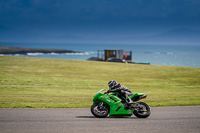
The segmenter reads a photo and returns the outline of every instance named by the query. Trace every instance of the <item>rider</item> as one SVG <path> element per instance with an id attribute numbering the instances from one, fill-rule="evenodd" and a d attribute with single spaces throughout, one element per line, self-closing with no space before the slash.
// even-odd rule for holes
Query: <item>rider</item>
<path id="1" fill-rule="evenodd" d="M 112 80 L 108 82 L 109 90 L 108 89 L 107 93 L 114 92 L 119 92 L 120 94 L 121 95 L 125 97 L 129 104 L 132 104 L 134 102 L 128 97 L 132 95 L 133 95 L 131 91 L 126 87 L 120 84 L 118 84 L 116 80 Z"/>

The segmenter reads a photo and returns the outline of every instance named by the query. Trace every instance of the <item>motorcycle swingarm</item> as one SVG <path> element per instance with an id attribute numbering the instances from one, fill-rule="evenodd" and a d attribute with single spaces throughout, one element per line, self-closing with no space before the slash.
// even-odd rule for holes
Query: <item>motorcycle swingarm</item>
<path id="1" fill-rule="evenodd" d="M 135 103 L 130 107 L 130 108 L 134 110 L 142 109 L 144 107 L 140 105 L 141 104 Z"/>

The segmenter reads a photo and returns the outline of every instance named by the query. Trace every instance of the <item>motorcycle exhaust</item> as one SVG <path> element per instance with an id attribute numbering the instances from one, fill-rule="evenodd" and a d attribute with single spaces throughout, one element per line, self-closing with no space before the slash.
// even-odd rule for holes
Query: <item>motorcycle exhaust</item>
<path id="1" fill-rule="evenodd" d="M 135 110 L 143 108 L 140 104 L 136 103 L 134 103 L 131 107 L 131 109 Z"/>

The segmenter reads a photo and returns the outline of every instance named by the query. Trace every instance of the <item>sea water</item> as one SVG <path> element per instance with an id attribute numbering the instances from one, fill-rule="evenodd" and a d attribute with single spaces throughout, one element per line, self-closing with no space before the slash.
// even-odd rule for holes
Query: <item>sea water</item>
<path id="1" fill-rule="evenodd" d="M 62 49 L 71 50 L 80 52 L 82 53 L 67 53 L 63 54 L 51 53 L 47 54 L 39 53 L 29 53 L 26 55 L 18 55 L 20 54 L 10 55 L 11 56 L 20 56 L 31 57 L 52 58 L 63 59 L 82 60 L 86 60 L 91 57 L 97 57 L 97 50 L 112 49 L 122 49 L 126 51 L 132 51 L 132 61 L 134 62 L 138 62 L 149 63 L 153 65 L 177 66 L 190 67 L 200 67 L 200 46 L 184 45 L 151 45 L 123 44 L 96 44 L 74 43 L 6 43 L 0 42 L 0 46 L 10 46 L 14 47 L 31 48 L 43 48 L 48 49 L 46 48 Z M 6 56 L 4 55 L 0 55 L 1 56 Z"/>

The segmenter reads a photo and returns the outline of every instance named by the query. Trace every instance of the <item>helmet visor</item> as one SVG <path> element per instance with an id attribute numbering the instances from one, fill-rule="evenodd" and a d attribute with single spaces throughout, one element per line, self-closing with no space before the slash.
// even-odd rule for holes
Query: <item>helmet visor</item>
<path id="1" fill-rule="evenodd" d="M 109 88 L 112 88 L 113 86 L 113 84 L 111 84 L 110 83 Z"/>
<path id="2" fill-rule="evenodd" d="M 112 83 L 110 86 L 109 84 L 109 89 L 113 89 L 114 87 L 114 85 Z"/>

